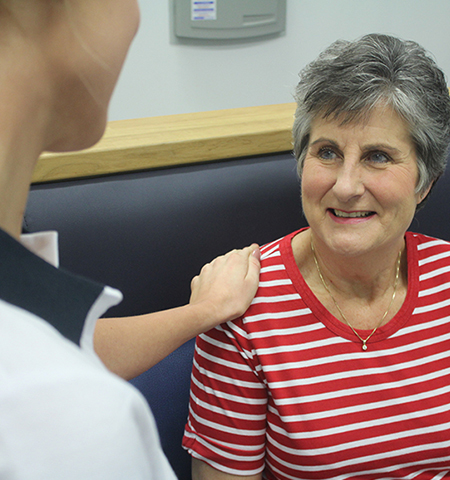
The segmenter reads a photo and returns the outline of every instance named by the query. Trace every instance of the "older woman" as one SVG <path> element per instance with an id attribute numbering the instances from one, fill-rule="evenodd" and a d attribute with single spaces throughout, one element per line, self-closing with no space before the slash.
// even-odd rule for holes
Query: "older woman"
<path id="1" fill-rule="evenodd" d="M 444 170 L 450 138 L 450 100 L 443 74 L 422 48 L 415 43 L 381 35 L 368 35 L 355 42 L 337 41 L 303 71 L 297 90 L 298 105 L 293 132 L 302 186 L 303 211 L 310 227 L 264 246 L 259 292 L 245 316 L 198 337 L 193 373 L 190 412 L 183 443 L 193 457 L 194 479 L 253 479 L 442 478 L 450 476 L 450 243 L 407 231 L 416 210 Z"/>

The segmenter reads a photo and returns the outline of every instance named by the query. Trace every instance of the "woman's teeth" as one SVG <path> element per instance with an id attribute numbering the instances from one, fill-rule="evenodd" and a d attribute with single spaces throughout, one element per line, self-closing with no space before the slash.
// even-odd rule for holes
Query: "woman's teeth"
<path id="1" fill-rule="evenodd" d="M 342 211 L 333 209 L 332 211 L 335 216 L 343 218 L 362 218 L 367 217 L 373 214 L 375 212 L 367 211 L 347 212 Z"/>

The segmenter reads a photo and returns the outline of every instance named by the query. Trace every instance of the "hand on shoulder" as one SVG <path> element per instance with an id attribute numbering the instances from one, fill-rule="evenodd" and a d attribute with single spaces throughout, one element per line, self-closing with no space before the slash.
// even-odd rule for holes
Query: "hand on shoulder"
<path id="1" fill-rule="evenodd" d="M 208 310 L 206 330 L 224 322 L 232 320 L 244 314 L 254 297 L 258 288 L 260 268 L 260 253 L 258 245 L 254 244 L 241 250 L 234 250 L 217 258 L 203 267 L 199 275 L 194 278 L 191 283 L 191 292 L 190 305 L 204 305 Z"/>

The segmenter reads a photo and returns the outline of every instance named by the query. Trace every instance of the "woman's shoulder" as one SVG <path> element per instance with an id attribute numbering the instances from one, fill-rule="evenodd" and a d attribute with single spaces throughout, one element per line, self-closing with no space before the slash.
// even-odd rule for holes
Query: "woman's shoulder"
<path id="1" fill-rule="evenodd" d="M 282 237 L 268 243 L 264 244 L 261 248 L 261 255 L 263 260 L 271 255 L 275 252 L 280 250 L 283 246 L 287 244 L 289 245 L 294 237 L 308 229 L 309 228 L 304 228 L 299 230 L 292 232 Z"/>
<path id="2" fill-rule="evenodd" d="M 442 273 L 449 270 L 450 260 L 450 243 L 449 241 L 429 236 L 419 233 L 407 232 L 406 239 L 408 254 L 408 262 L 411 268 L 415 265 L 419 267 L 418 275 L 427 277 L 434 274 L 431 272 L 438 272 Z"/>
<path id="3" fill-rule="evenodd" d="M 406 235 L 406 239 L 409 244 L 414 243 L 419 251 L 430 249 L 437 249 L 446 250 L 450 249 L 450 242 L 446 240 L 433 237 L 425 234 L 412 232 L 407 231 Z"/>

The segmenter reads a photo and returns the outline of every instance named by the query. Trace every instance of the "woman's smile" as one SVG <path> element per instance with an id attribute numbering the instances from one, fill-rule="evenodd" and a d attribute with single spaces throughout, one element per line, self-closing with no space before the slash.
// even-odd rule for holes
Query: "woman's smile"
<path id="1" fill-rule="evenodd" d="M 375 212 L 371 211 L 365 211 L 361 210 L 355 211 L 347 211 L 336 209 L 328 209 L 328 211 L 334 220 L 339 223 L 346 223 L 344 224 L 353 223 L 357 223 L 361 221 L 365 221 L 369 219 L 375 215 Z"/>

